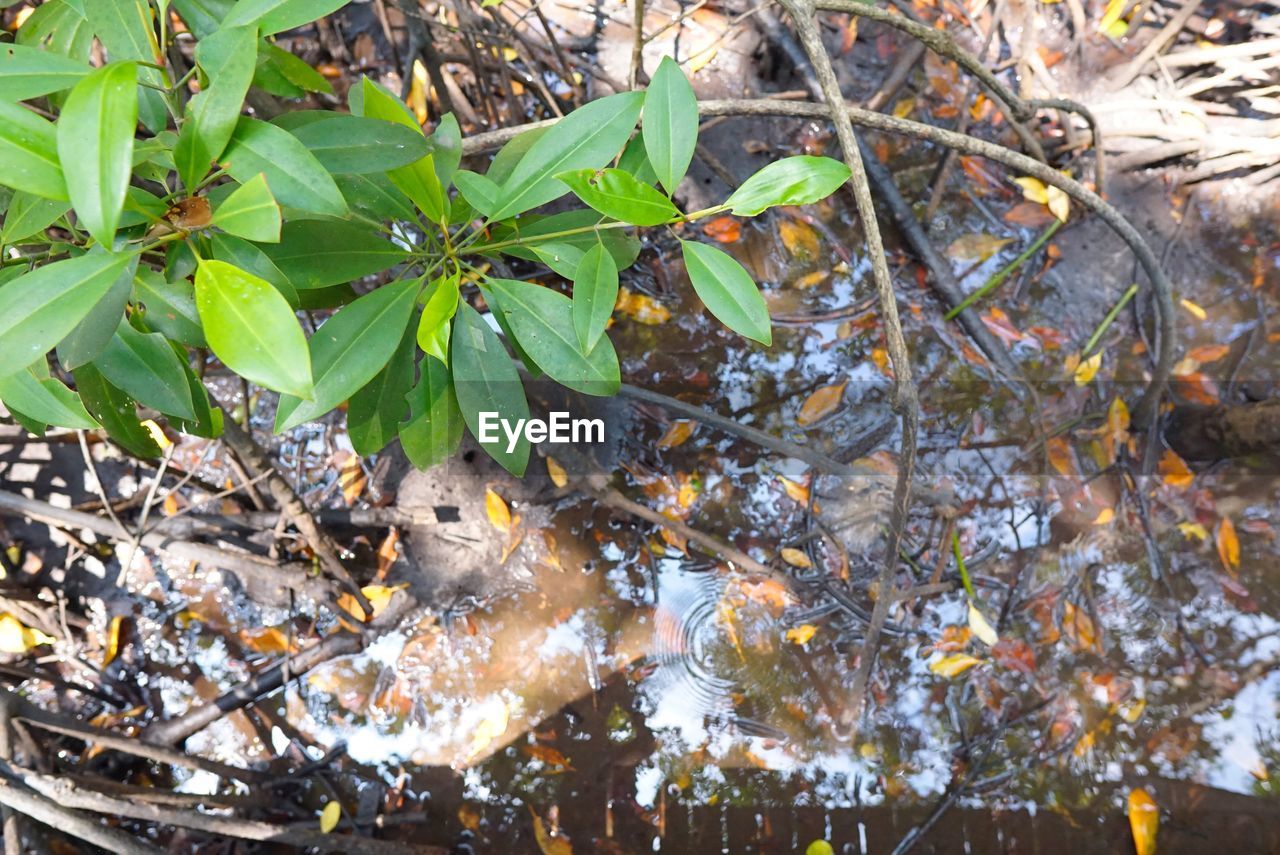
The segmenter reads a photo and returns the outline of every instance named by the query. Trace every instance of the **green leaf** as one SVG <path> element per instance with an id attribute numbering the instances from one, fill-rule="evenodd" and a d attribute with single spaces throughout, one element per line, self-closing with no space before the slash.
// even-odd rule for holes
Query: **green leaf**
<path id="1" fill-rule="evenodd" d="M 307 92 L 316 92 L 330 95 L 334 94 L 332 86 L 327 79 L 303 60 L 292 53 L 274 44 L 267 39 L 259 45 L 259 59 L 255 77 L 255 84 L 261 85 L 265 77 L 272 77 L 278 88 L 288 87 L 288 93 L 274 92 L 285 97 L 300 97 Z M 270 91 L 272 87 L 262 86 Z"/>
<path id="2" fill-rule="evenodd" d="M 415 353 L 413 324 L 407 324 L 398 346 L 387 365 L 367 384 L 351 396 L 347 412 L 348 436 L 356 453 L 365 456 L 380 452 L 397 434 L 399 424 L 410 411 L 406 396 L 414 386 L 414 363 Z"/>
<path id="3" fill-rule="evenodd" d="M 369 227 L 356 223 L 328 221 L 299 220 L 287 223 L 282 230 L 280 243 L 262 248 L 279 269 L 289 271 L 290 281 L 300 289 L 313 289 L 347 282 L 384 271 L 404 261 L 409 256 L 406 250 L 384 239 Z"/>
<path id="4" fill-rule="evenodd" d="M 261 173 L 265 174 L 273 193 L 280 204 L 335 217 L 344 217 L 347 213 L 347 206 L 332 177 L 298 139 L 280 128 L 248 117 L 241 117 L 222 157 L 222 163 L 233 177 L 244 183 Z"/>
<path id="5" fill-rule="evenodd" d="M 57 379 L 37 377 L 29 367 L 15 374 L 0 378 L 0 400 L 11 410 L 20 411 L 24 415 L 45 424 L 72 429 L 96 429 L 100 425 L 89 414 L 77 395 Z"/>
<path id="6" fill-rule="evenodd" d="M 290 280 L 274 263 L 259 246 L 229 234 L 214 233 L 209 236 L 214 259 L 226 262 L 267 282 L 277 289 L 292 308 L 304 308 L 298 291 Z M 169 275 L 169 281 L 175 281 L 176 277 Z"/>
<path id="7" fill-rule="evenodd" d="M 234 4 L 234 0 L 172 0 L 172 4 L 197 39 L 205 39 L 218 29 L 222 20 Z"/>
<path id="8" fill-rule="evenodd" d="M 25 45 L 3 44 L 0 48 L 0 99 L 11 101 L 27 100 L 67 89 L 73 86 L 90 71 L 89 67 L 79 62 L 52 52 Z"/>
<path id="9" fill-rule="evenodd" d="M 584 255 L 573 278 L 572 316 L 580 353 L 589 354 L 603 335 L 617 299 L 619 288 L 618 269 L 613 259 L 601 244 L 597 244 Z"/>
<path id="10" fill-rule="evenodd" d="M 28 365 L 43 356 L 69 333 L 101 300 L 124 271 L 137 261 L 135 255 L 95 252 L 77 258 L 51 263 L 8 283 L 0 291 L 0 374 Z"/>
<path id="11" fill-rule="evenodd" d="M 281 233 L 281 215 L 279 207 L 271 193 L 264 174 L 259 174 L 233 191 L 213 212 L 211 223 L 229 233 L 252 241 L 267 242 L 279 242 Z"/>
<path id="12" fill-rule="evenodd" d="M 595 210 L 613 219 L 639 226 L 656 226 L 677 217 L 681 214 L 671 201 L 649 185 L 643 184 L 622 170 L 607 168 L 599 171 L 588 169 L 560 173 L 555 177 L 570 187 L 581 200 Z"/>
<path id="13" fill-rule="evenodd" d="M 195 419 L 192 399 L 182 363 L 164 336 L 159 333 L 143 333 L 134 328 L 126 318 L 122 320 L 104 352 L 92 363 L 109 382 L 144 405 L 169 415 L 184 419 Z"/>
<path id="14" fill-rule="evenodd" d="M 162 453 L 151 434 L 141 423 L 136 411 L 136 403 L 132 398 L 109 382 L 93 364 L 87 364 L 75 370 L 73 375 L 79 395 L 89 413 L 107 430 L 109 436 L 129 452 L 140 457 L 158 457 Z"/>
<path id="15" fill-rule="evenodd" d="M 559 120 L 534 143 L 520 160 L 502 186 L 502 204 L 493 215 L 493 219 L 502 219 L 531 209 L 563 196 L 568 188 L 554 176 L 569 170 L 602 168 L 617 154 L 627 140 L 637 121 L 644 97 L 643 92 L 624 92 L 591 102 Z"/>
<path id="16" fill-rule="evenodd" d="M 440 120 L 432 134 L 427 137 L 428 143 L 431 145 L 436 173 L 442 186 L 447 188 L 451 184 L 453 176 L 459 166 L 462 155 L 462 137 L 457 118 L 451 112 L 445 114 Z"/>
<path id="17" fill-rule="evenodd" d="M 315 378 L 313 400 L 304 401 L 292 396 L 282 396 L 276 414 L 275 431 L 279 433 L 320 417 L 349 398 L 370 381 L 392 356 L 409 321 L 420 286 L 420 281 L 406 280 L 381 287 L 359 298 L 335 314 L 313 334 L 310 344 L 310 356 Z"/>
<path id="18" fill-rule="evenodd" d="M 495 224 L 493 231 L 495 240 L 507 240 L 518 237 L 527 240 L 573 229 L 580 229 L 599 224 L 602 220 L 598 213 L 589 209 L 579 209 L 549 216 L 527 215 L 508 223 Z M 575 263 L 580 260 L 580 256 L 597 243 L 602 243 L 613 258 L 620 271 L 635 262 L 640 250 L 640 243 L 636 237 L 620 229 L 581 231 L 571 235 L 560 235 L 551 242 L 559 245 L 568 244 L 578 247 L 580 254 Z M 545 256 L 532 251 L 530 245 L 514 245 L 501 250 L 506 254 L 533 260 L 545 260 Z M 576 271 L 576 266 L 563 275 L 571 280 Z"/>
<path id="19" fill-rule="evenodd" d="M 642 135 L 649 162 L 662 185 L 670 195 L 674 193 L 691 163 L 697 141 L 699 120 L 697 100 L 691 86 L 676 62 L 669 56 L 663 58 L 650 83 L 645 95 Z"/>
<path id="20" fill-rule="evenodd" d="M 410 418 L 398 425 L 401 445 L 409 461 L 419 469 L 427 469 L 451 457 L 456 451 L 461 441 L 464 421 L 448 369 L 442 362 L 426 357 L 419 362 L 420 380 L 405 398 L 411 410 Z"/>
<path id="21" fill-rule="evenodd" d="M 388 174 L 389 179 L 410 198 L 430 221 L 440 223 L 445 220 L 447 212 L 444 190 L 435 169 L 433 156 L 429 154 L 409 165 L 392 170 Z M 363 113 L 366 117 L 390 122 L 414 129 L 421 136 L 422 129 L 400 101 L 384 89 L 366 77 L 362 79 Z"/>
<path id="22" fill-rule="evenodd" d="M 213 404 L 207 390 L 187 360 L 186 353 L 180 345 L 171 343 L 172 348 L 182 366 L 195 411 L 195 418 L 186 420 L 177 420 L 176 427 L 184 433 L 206 438 L 217 438 L 223 433 L 223 411 Z"/>
<path id="23" fill-rule="evenodd" d="M 500 429 L 496 430 L 497 438 L 483 441 L 480 429 L 480 413 L 492 413 L 512 426 L 529 418 L 528 404 L 520 378 L 515 366 L 499 338 L 475 309 L 463 301 L 455 318 L 451 344 L 451 357 L 453 388 L 465 423 L 484 450 L 509 472 L 518 477 L 524 476 L 531 446 L 522 433 L 510 451 L 509 442 Z M 445 366 L 431 359 L 423 360 L 423 377 L 429 370 Z"/>
<path id="24" fill-rule="evenodd" d="M 418 345 L 424 353 L 434 357 L 447 365 L 451 323 L 456 311 L 459 300 L 459 280 L 457 274 L 447 277 L 440 277 L 429 285 L 425 297 L 423 310 L 416 333 L 416 338 Z"/>
<path id="25" fill-rule="evenodd" d="M 397 220 L 411 222 L 417 218 L 410 201 L 384 174 L 370 174 L 346 174 L 335 176 L 335 180 L 348 204 L 355 211 L 377 220 Z"/>
<path id="26" fill-rule="evenodd" d="M 503 146 L 494 157 L 485 174 L 491 181 L 500 186 L 509 178 L 524 156 L 552 127 L 544 126 L 520 132 Z"/>
<path id="27" fill-rule="evenodd" d="M 175 162 L 184 187 L 192 190 L 224 152 L 238 123 L 244 100 L 252 80 L 257 57 L 257 35 L 254 27 L 232 27 L 222 29 L 197 43 L 196 58 L 208 81 L 207 87 L 192 97 L 186 107 L 185 116 L 174 151 Z"/>
<path id="28" fill-rule="evenodd" d="M 132 170 L 132 152 L 138 117 L 137 68 L 134 62 L 117 62 L 105 66 L 86 76 L 71 90 L 57 124 L 57 146 L 71 200 L 80 226 L 106 247 L 112 247 Z"/>
<path id="29" fill-rule="evenodd" d="M 48 199 L 22 191 L 15 191 L 0 227 L 0 245 L 13 245 L 42 232 L 71 208 L 68 202 Z"/>
<path id="30" fill-rule="evenodd" d="M 107 292 L 90 310 L 71 332 L 57 344 L 58 359 L 64 369 L 70 370 L 93 360 L 106 349 L 124 315 L 136 270 L 136 265 L 128 265 L 120 274 Z"/>
<path id="31" fill-rule="evenodd" d="M 196 303 L 208 343 L 215 355 L 232 370 L 249 380 L 274 391 L 310 398 L 313 393 L 310 356 L 305 336 L 286 299 L 269 283 L 225 262 L 214 260 L 200 260 L 195 279 Z"/>
<path id="32" fill-rule="evenodd" d="M 161 63 L 165 60 L 158 44 L 155 29 L 155 14 L 147 0 L 87 0 L 82 4 L 78 4 L 112 62 L 136 60 L 152 63 Z M 141 88 L 138 92 L 138 114 L 148 129 L 156 134 L 164 129 L 168 115 L 161 93 L 151 88 Z M 137 70 L 139 82 L 155 87 L 163 86 L 165 81 L 158 69 L 144 67 Z"/>
<path id="33" fill-rule="evenodd" d="M 850 169 L 843 163 L 827 157 L 796 156 L 779 160 L 764 167 L 744 182 L 725 202 L 733 214 L 741 216 L 754 216 L 773 206 L 810 204 L 827 197 L 841 186 L 850 176 Z"/>
<path id="34" fill-rule="evenodd" d="M 256 24 L 263 35 L 270 35 L 297 28 L 330 14 L 345 5 L 350 0 L 239 0 L 222 21 L 223 26 L 232 26 Z"/>
<path id="35" fill-rule="evenodd" d="M 57 153 L 57 131 L 54 125 L 25 107 L 0 101 L 0 184 L 45 198 L 64 201 L 69 199 L 63 172 Z"/>
<path id="36" fill-rule="evenodd" d="M 185 280 L 169 282 L 159 273 L 146 268 L 138 269 L 133 281 L 132 300 L 145 307 L 143 319 L 148 326 L 163 333 L 166 337 L 193 347 L 208 347 L 196 308 L 194 286 Z"/>
<path id="37" fill-rule="evenodd" d="M 585 355 L 580 351 L 574 329 L 572 304 L 569 298 L 548 288 L 523 281 L 500 279 L 488 279 L 486 292 L 496 296 L 496 309 L 501 312 L 524 351 L 550 378 L 567 387 L 587 395 L 608 396 L 616 394 L 620 387 L 620 375 L 617 357 L 612 344 L 607 337 L 600 337 L 595 347 Z"/>
<path id="38" fill-rule="evenodd" d="M 646 184 L 655 184 L 658 180 L 657 175 L 648 159 L 642 135 L 636 133 L 624 148 L 616 167 L 630 174 L 637 180 Z"/>
<path id="39" fill-rule="evenodd" d="M 497 211 L 501 203 L 502 188 L 485 176 L 466 170 L 457 170 L 452 178 L 461 196 L 477 211 L 491 219 L 493 212 Z"/>
<path id="40" fill-rule="evenodd" d="M 383 172 L 412 164 L 429 153 L 431 148 L 419 129 L 379 119 L 329 113 L 326 118 L 289 129 L 316 157 L 326 169 L 335 174 Z"/>
<path id="41" fill-rule="evenodd" d="M 755 283 L 739 263 L 726 253 L 708 245 L 689 241 L 681 241 L 682 253 L 691 282 L 699 297 L 713 315 L 732 330 L 766 345 L 771 344 L 770 320 L 765 302 Z"/>

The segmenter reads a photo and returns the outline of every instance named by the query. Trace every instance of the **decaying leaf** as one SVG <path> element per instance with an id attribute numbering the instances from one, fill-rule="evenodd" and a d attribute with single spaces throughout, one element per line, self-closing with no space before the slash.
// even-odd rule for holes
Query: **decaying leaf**
<path id="1" fill-rule="evenodd" d="M 624 286 L 619 289 L 618 297 L 613 310 L 643 325 L 658 325 L 666 322 L 671 316 L 670 310 L 654 299 L 642 293 L 634 293 Z"/>
<path id="2" fill-rule="evenodd" d="M 725 243 L 732 243 L 740 240 L 742 228 L 740 219 L 730 216 L 721 216 L 707 222 L 702 226 L 705 234 L 718 242 Z"/>
<path id="3" fill-rule="evenodd" d="M 111 664 L 118 656 L 121 648 L 121 641 L 125 620 L 124 615 L 118 615 L 112 618 L 108 630 L 103 663 L 104 668 Z"/>
<path id="4" fill-rule="evenodd" d="M 1202 524 L 1193 522 L 1182 522 L 1178 524 L 1178 528 L 1183 535 L 1189 539 L 1194 538 L 1203 541 L 1208 539 L 1208 531 Z"/>
<path id="5" fill-rule="evenodd" d="M 469 763 L 477 757 L 496 739 L 504 734 L 509 724 L 510 712 L 505 703 L 497 703 L 492 708 L 476 727 L 466 762 Z"/>
<path id="6" fill-rule="evenodd" d="M 556 771 L 575 771 L 570 762 L 561 752 L 553 747 L 534 743 L 522 746 L 522 751 L 529 756 L 542 762 Z"/>
<path id="7" fill-rule="evenodd" d="M 810 497 L 808 486 L 789 479 L 783 476 L 777 476 L 778 481 L 781 483 L 786 493 L 790 498 L 799 503 L 807 506 Z"/>
<path id="8" fill-rule="evenodd" d="M 534 825 L 535 839 L 543 855 L 572 855 L 573 850 L 570 840 L 557 830 L 553 833 L 535 811 L 531 805 L 529 808 Z"/>
<path id="9" fill-rule="evenodd" d="M 1077 649 L 1086 650 L 1100 650 L 1094 623 L 1091 617 L 1082 609 L 1077 608 L 1073 603 L 1067 602 L 1064 607 L 1062 628 L 1064 633 Z"/>
<path id="10" fill-rule="evenodd" d="M 999 238 L 993 235 L 977 233 L 960 236 L 947 247 L 948 255 L 965 260 L 978 261 L 985 261 L 1007 244 L 1011 242 L 1012 238 Z"/>
<path id="11" fill-rule="evenodd" d="M 38 646 L 55 643 L 56 639 L 36 629 L 28 627 L 10 613 L 6 612 L 0 615 L 0 652 L 18 654 L 26 653 Z"/>
<path id="12" fill-rule="evenodd" d="M 367 484 L 367 477 L 364 471 L 360 457 L 354 454 L 349 454 L 342 463 L 339 473 L 339 482 L 341 486 L 344 502 L 350 507 L 363 493 Z"/>
<path id="13" fill-rule="evenodd" d="M 1240 545 L 1234 524 L 1229 517 L 1224 516 L 1215 532 L 1215 541 L 1219 557 L 1228 573 L 1233 573 L 1240 563 Z"/>
<path id="14" fill-rule="evenodd" d="M 486 488 L 485 501 L 486 513 L 491 524 L 500 531 L 506 533 L 512 529 L 512 516 L 506 501 L 491 488 Z"/>
<path id="15" fill-rule="evenodd" d="M 787 547 L 780 550 L 781 556 L 786 563 L 792 566 L 804 569 L 812 568 L 812 562 L 809 557 L 803 550 Z"/>
<path id="16" fill-rule="evenodd" d="M 801 407 L 796 420 L 799 425 L 806 426 L 813 424 L 836 410 L 842 402 L 847 380 L 839 383 L 821 387 L 810 394 Z"/>
<path id="17" fill-rule="evenodd" d="M 1144 788 L 1136 788 L 1129 793 L 1127 804 L 1127 812 L 1134 843 L 1136 855 L 1155 855 L 1159 824 L 1159 809 L 1155 801 Z"/>
<path id="18" fill-rule="evenodd" d="M 1109 0 L 1103 15 L 1098 24 L 1098 30 L 1111 38 L 1120 38 L 1126 34 L 1129 24 L 1121 17 L 1128 5 L 1128 0 Z"/>
<path id="19" fill-rule="evenodd" d="M 393 586 L 371 585 L 362 587 L 361 591 L 372 609 L 373 613 L 369 619 L 375 618 L 385 611 L 395 592 L 407 588 L 408 582 Z M 342 593 L 337 600 L 337 605 L 361 622 L 366 620 L 364 611 L 354 596 L 348 593 Z"/>
<path id="20" fill-rule="evenodd" d="M 820 244 L 817 234 L 812 227 L 802 221 L 788 218 L 780 220 L 778 224 L 778 231 L 781 241 L 791 256 L 803 260 L 814 259 L 818 257 L 820 250 Z"/>
<path id="21" fill-rule="evenodd" d="M 667 449 L 680 446 L 692 436 L 698 424 L 696 421 L 686 420 L 677 420 L 670 423 L 662 436 L 657 443 L 657 447 L 661 449 Z"/>
<path id="22" fill-rule="evenodd" d="M 549 477 L 555 486 L 559 488 L 565 487 L 568 482 L 568 477 L 566 472 L 562 465 L 549 455 L 546 459 L 546 465 Z"/>
<path id="23" fill-rule="evenodd" d="M 937 659 L 929 664 L 929 670 L 940 676 L 948 678 L 954 678 L 962 674 L 976 665 L 982 664 L 983 660 L 964 653 L 957 653 Z"/>

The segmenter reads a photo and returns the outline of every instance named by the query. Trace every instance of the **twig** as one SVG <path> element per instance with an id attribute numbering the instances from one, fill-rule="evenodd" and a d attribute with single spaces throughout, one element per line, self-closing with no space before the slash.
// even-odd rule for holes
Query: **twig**
<path id="1" fill-rule="evenodd" d="M 118 587 L 124 587 L 142 538 L 146 530 L 147 521 L 155 499 L 156 493 L 178 445 L 171 443 L 166 450 L 159 467 L 146 494 L 135 533 L 130 541 L 126 556 L 121 566 L 116 583 Z"/>
<path id="2" fill-rule="evenodd" d="M 0 803 L 57 830 L 120 855 L 163 855 L 163 850 L 142 842 L 131 836 L 101 824 L 98 819 L 79 814 L 47 798 L 7 782 L 0 782 Z"/>
<path id="3" fill-rule="evenodd" d="M 1162 51 L 1170 41 L 1178 35 L 1202 4 L 1202 0 L 1185 0 L 1178 11 L 1152 40 L 1144 48 L 1139 55 L 1120 71 L 1112 85 L 1115 89 L 1123 88 L 1136 79 L 1148 63 Z"/>
<path id="4" fill-rule="evenodd" d="M 633 12 L 633 41 L 629 67 L 628 82 L 629 88 L 633 90 L 638 87 L 641 76 L 644 72 L 643 65 L 643 50 L 645 42 L 644 30 L 645 8 L 645 0 L 630 0 Z"/>

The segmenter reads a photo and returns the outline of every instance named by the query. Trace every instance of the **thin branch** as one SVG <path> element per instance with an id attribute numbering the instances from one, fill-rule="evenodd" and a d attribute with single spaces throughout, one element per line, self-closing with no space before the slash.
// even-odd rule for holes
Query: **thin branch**
<path id="1" fill-rule="evenodd" d="M 83 815 L 40 795 L 8 782 L 0 782 L 0 803 L 15 811 L 26 815 L 56 830 L 120 855 L 162 855 L 164 850 L 151 846 L 129 835 L 103 825 L 98 818 Z"/>

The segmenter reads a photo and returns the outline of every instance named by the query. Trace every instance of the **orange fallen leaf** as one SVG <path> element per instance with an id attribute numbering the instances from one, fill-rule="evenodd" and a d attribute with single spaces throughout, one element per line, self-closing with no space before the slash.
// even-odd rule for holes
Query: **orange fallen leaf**
<path id="1" fill-rule="evenodd" d="M 349 507 L 360 497 L 367 485 L 367 479 L 359 455 L 349 454 L 343 462 L 339 472 L 339 480 L 344 501 Z"/>
<path id="2" fill-rule="evenodd" d="M 1159 809 L 1155 801 L 1145 789 L 1139 788 L 1130 791 L 1127 802 L 1127 812 L 1134 843 L 1136 855 L 1155 855 L 1159 824 Z"/>
<path id="3" fill-rule="evenodd" d="M 811 288 L 826 281 L 831 276 L 831 271 L 827 270 L 818 270 L 804 275 L 798 278 L 793 284 L 795 288 L 803 290 Z"/>
<path id="4" fill-rule="evenodd" d="M 680 446 L 691 437 L 698 425 L 697 421 L 685 420 L 676 420 L 671 423 L 657 443 L 657 447 L 661 449 L 667 449 Z"/>
<path id="5" fill-rule="evenodd" d="M 817 632 L 817 627 L 811 624 L 805 624 L 788 629 L 785 634 L 786 640 L 799 645 L 803 645 L 809 642 Z"/>
<path id="6" fill-rule="evenodd" d="M 804 569 L 812 568 L 812 562 L 808 556 L 803 550 L 787 547 L 780 550 L 780 555 L 786 563 L 792 566 Z"/>
<path id="7" fill-rule="evenodd" d="M 565 470 L 554 457 L 548 456 L 546 459 L 546 465 L 549 477 L 555 486 L 559 488 L 565 487 L 569 481 Z"/>
<path id="8" fill-rule="evenodd" d="M 1064 608 L 1063 625 L 1063 631 L 1072 642 L 1076 648 L 1086 650 L 1094 649 L 1101 650 L 1097 640 L 1096 628 L 1092 619 L 1085 611 L 1078 608 L 1072 603 L 1066 603 Z"/>
<path id="9" fill-rule="evenodd" d="M 572 855 L 573 851 L 569 838 L 557 830 L 553 832 L 547 828 L 543 821 L 534 810 L 532 806 L 529 806 L 534 825 L 535 839 L 543 855 Z"/>
<path id="10" fill-rule="evenodd" d="M 1097 515 L 1093 521 L 1093 525 L 1103 525 L 1111 523 L 1114 520 L 1115 516 L 1114 510 L 1110 508 L 1103 508 Z"/>
<path id="11" fill-rule="evenodd" d="M 842 402 L 847 380 L 842 382 L 821 387 L 810 394 L 801 407 L 796 420 L 799 425 L 806 426 L 814 423 L 835 411 Z"/>
<path id="12" fill-rule="evenodd" d="M 1224 516 L 1221 521 L 1215 533 L 1215 540 L 1218 554 L 1228 573 L 1234 575 L 1234 569 L 1240 565 L 1240 545 L 1234 524 L 1229 517 Z"/>
<path id="13" fill-rule="evenodd" d="M 796 258 L 804 260 L 817 258 L 820 251 L 820 245 L 818 235 L 812 227 L 800 220 L 788 219 L 782 219 L 777 226 L 780 239 L 790 255 Z"/>
<path id="14" fill-rule="evenodd" d="M 778 480 L 782 485 L 786 494 L 796 502 L 807 506 L 810 498 L 809 488 L 807 486 L 791 480 L 783 476 L 777 476 Z"/>
<path id="15" fill-rule="evenodd" d="M 1046 442 L 1047 455 L 1050 465 L 1061 475 L 1069 477 L 1075 474 L 1075 467 L 1070 444 L 1064 436 L 1050 437 Z"/>
<path id="16" fill-rule="evenodd" d="M 796 597 L 784 583 L 776 579 L 763 579 L 759 580 L 746 581 L 741 584 L 741 592 L 751 601 L 780 610 L 796 603 Z"/>
<path id="17" fill-rule="evenodd" d="M 1216 361 L 1222 358 L 1228 353 L 1230 349 L 1229 345 L 1221 344 L 1207 345 L 1194 348 L 1189 352 L 1188 356 L 1200 364 Z"/>
<path id="18" fill-rule="evenodd" d="M 1194 474 L 1183 459 L 1171 449 L 1166 449 L 1161 458 L 1158 465 L 1158 472 L 1167 485 L 1180 489 L 1184 489 L 1192 484 L 1194 478 Z"/>
<path id="19" fill-rule="evenodd" d="M 522 746 L 522 751 L 529 756 L 542 762 L 558 771 L 575 771 L 570 762 L 560 751 L 553 747 L 535 743 Z"/>
<path id="20" fill-rule="evenodd" d="M 486 488 L 485 501 L 486 513 L 491 524 L 500 531 L 505 533 L 510 531 L 512 527 L 512 517 L 509 507 L 503 498 L 490 488 Z"/>
<path id="21" fill-rule="evenodd" d="M 721 216 L 704 223 L 703 230 L 706 235 L 721 243 L 732 243 L 740 240 L 742 227 L 739 220 L 731 216 Z"/>
<path id="22" fill-rule="evenodd" d="M 240 630 L 240 639 L 248 648 L 258 653 L 272 655 L 290 652 L 296 652 L 298 648 L 296 641 L 291 645 L 286 633 L 277 627 L 262 627 Z"/>
<path id="23" fill-rule="evenodd" d="M 1044 205 L 1027 201 L 1023 201 L 1015 205 L 1007 211 L 1003 217 L 1005 222 L 1027 228 L 1041 228 L 1054 221 L 1055 217 Z"/>
<path id="24" fill-rule="evenodd" d="M 614 307 L 615 311 L 639 323 L 646 325 L 658 325 L 664 323 L 670 319 L 671 315 L 670 311 L 660 303 L 647 295 L 633 292 L 623 286 L 619 291 L 618 297 Z"/>

